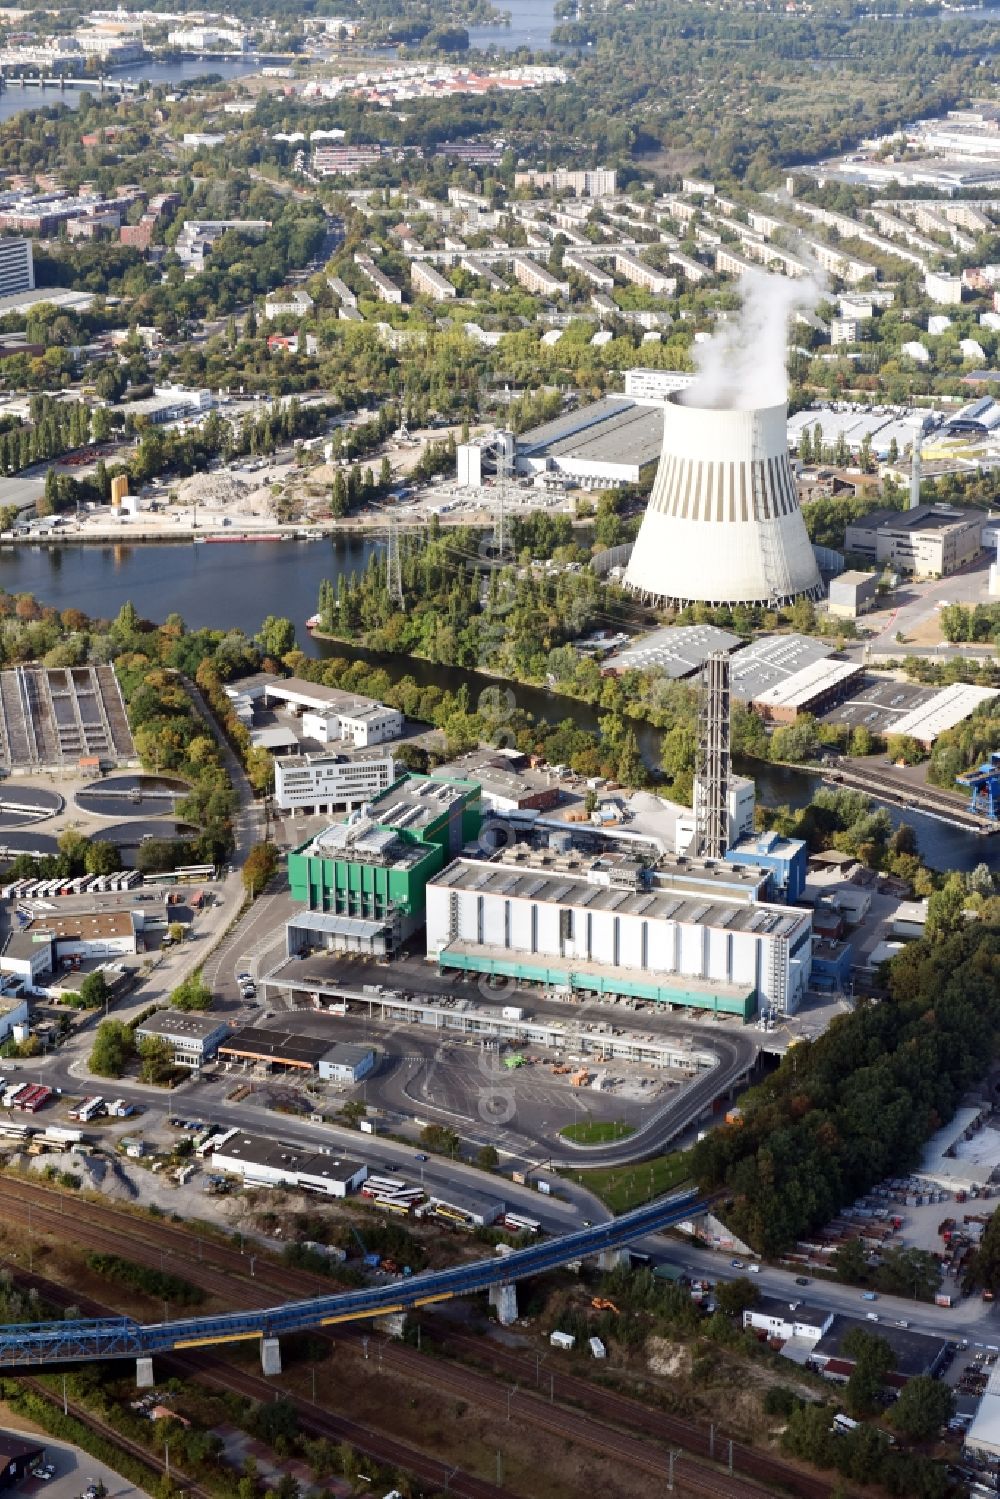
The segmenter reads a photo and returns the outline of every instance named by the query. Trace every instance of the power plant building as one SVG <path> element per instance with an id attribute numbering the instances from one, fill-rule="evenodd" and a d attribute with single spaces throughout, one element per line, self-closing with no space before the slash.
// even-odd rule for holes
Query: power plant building
<path id="1" fill-rule="evenodd" d="M 288 876 L 292 897 L 307 909 L 286 924 L 286 943 L 289 956 L 313 948 L 360 951 L 388 957 L 423 923 L 426 885 L 481 830 L 480 788 L 473 782 L 407 775 L 341 823 L 332 825 L 288 854 Z"/>
<path id="2" fill-rule="evenodd" d="M 890 509 L 877 510 L 847 525 L 844 551 L 857 554 L 878 565 L 886 565 L 916 578 L 946 577 L 978 556 L 982 549 L 981 538 L 982 514 L 941 505 L 924 505 L 905 511 Z"/>
<path id="3" fill-rule="evenodd" d="M 490 863 L 459 857 L 427 885 L 427 951 L 442 968 L 500 976 L 581 993 L 622 995 L 750 1019 L 761 1009 L 795 1012 L 808 980 L 812 938 L 812 914 L 761 901 L 770 877 L 765 871 L 727 863 L 699 864 L 682 861 L 647 872 L 632 861 L 545 853 L 520 846 Z"/>
<path id="4" fill-rule="evenodd" d="M 802 516 L 787 447 L 787 404 L 755 408 L 691 405 L 686 392 L 671 395 L 662 407 L 664 442 L 651 496 L 626 573 L 626 584 L 652 604 L 674 606 L 700 602 L 715 606 L 787 603 L 799 597 L 819 598 L 823 589 Z"/>

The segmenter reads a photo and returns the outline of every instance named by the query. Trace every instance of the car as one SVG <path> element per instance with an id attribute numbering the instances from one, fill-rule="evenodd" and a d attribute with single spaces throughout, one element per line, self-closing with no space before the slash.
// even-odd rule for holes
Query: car
<path id="1" fill-rule="evenodd" d="M 798 1276 L 794 1279 L 796 1284 L 805 1286 L 810 1284 L 810 1278 L 803 1276 Z"/>
<path id="2" fill-rule="evenodd" d="M 745 1263 L 741 1260 L 737 1258 L 732 1258 L 730 1263 L 733 1268 L 742 1269 L 746 1269 Z"/>
<path id="3" fill-rule="evenodd" d="M 236 975 L 238 983 L 252 980 L 252 975 L 248 972 L 244 972 Z"/>
<path id="4" fill-rule="evenodd" d="M 425 1162 L 429 1160 L 429 1156 L 425 1153 L 417 1153 L 415 1157 L 416 1161 Z"/>

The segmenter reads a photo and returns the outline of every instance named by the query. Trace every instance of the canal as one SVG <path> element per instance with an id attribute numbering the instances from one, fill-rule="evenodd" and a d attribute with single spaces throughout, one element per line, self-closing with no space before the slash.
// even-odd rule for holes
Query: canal
<path id="1" fill-rule="evenodd" d="M 239 628 L 253 636 L 267 614 L 292 617 L 302 649 L 322 657 L 343 656 L 371 661 L 395 676 L 411 675 L 418 683 L 454 691 L 467 684 L 473 702 L 493 680 L 483 674 L 406 657 L 384 656 L 353 646 L 311 640 L 304 622 L 316 609 L 320 582 L 363 571 L 379 542 L 359 537 L 318 541 L 205 545 L 171 544 L 0 548 L 0 587 L 12 593 L 30 593 L 61 610 L 73 606 L 95 617 L 111 617 L 130 599 L 142 616 L 159 621 L 176 611 L 190 627 Z M 925 859 L 936 868 L 967 870 L 982 862 L 1000 869 L 1000 837 L 984 838 L 926 816 L 888 806 L 894 824 L 904 820 L 915 827 Z M 821 783 L 816 775 L 759 762 L 736 767 L 755 778 L 761 803 L 807 806 Z M 537 687 L 512 685 L 519 708 L 547 721 L 568 719 L 592 733 L 600 728 L 595 708 Z M 649 765 L 659 758 L 659 732 L 636 724 L 640 748 Z"/>

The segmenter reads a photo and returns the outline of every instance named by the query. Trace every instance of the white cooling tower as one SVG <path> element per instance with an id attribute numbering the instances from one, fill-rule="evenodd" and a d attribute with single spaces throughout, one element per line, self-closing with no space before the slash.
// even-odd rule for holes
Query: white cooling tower
<path id="1" fill-rule="evenodd" d="M 785 403 L 757 408 L 702 407 L 683 403 L 693 394 L 688 390 L 669 397 L 665 405 L 662 453 L 652 493 L 626 572 L 626 584 L 652 603 L 680 606 L 694 601 L 714 605 L 786 603 L 800 596 L 819 597 L 822 591 L 816 562 L 801 513 L 787 447 L 787 409 Z"/>

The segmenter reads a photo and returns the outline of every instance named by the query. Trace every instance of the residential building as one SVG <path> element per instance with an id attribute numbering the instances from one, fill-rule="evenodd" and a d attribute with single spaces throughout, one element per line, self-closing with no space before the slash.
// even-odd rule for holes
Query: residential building
<path id="1" fill-rule="evenodd" d="M 635 255 L 625 252 L 618 252 L 614 258 L 615 271 L 626 280 L 647 290 L 653 295 L 662 296 L 670 296 L 674 294 L 677 285 L 676 278 L 668 276 L 644 262 Z"/>
<path id="2" fill-rule="evenodd" d="M 613 197 L 617 189 L 617 173 L 614 169 L 598 168 L 578 171 L 563 169 L 548 171 L 531 171 L 515 173 L 514 188 L 529 187 L 556 193 L 572 192 L 581 197 Z"/>
<path id="3" fill-rule="evenodd" d="M 165 1041 L 172 1049 L 172 1064 L 197 1070 L 216 1057 L 220 1045 L 230 1033 L 230 1024 L 216 1016 L 169 1009 L 156 1012 L 141 1022 L 135 1031 L 135 1040 L 139 1044 L 146 1040 Z"/>
<path id="4" fill-rule="evenodd" d="M 340 301 L 342 308 L 357 308 L 357 297 L 340 277 L 329 275 L 327 279 L 327 284 Z"/>
<path id="5" fill-rule="evenodd" d="M 0 298 L 26 291 L 34 290 L 35 285 L 32 248 L 30 241 L 24 238 L 2 237 L 0 241 Z"/>
<path id="6" fill-rule="evenodd" d="M 444 276 L 432 266 L 415 259 L 411 265 L 411 283 L 416 293 L 426 295 L 437 301 L 453 299 L 457 295 L 455 286 Z"/>
<path id="7" fill-rule="evenodd" d="M 926 271 L 924 278 L 924 291 L 931 300 L 940 305 L 956 305 L 962 302 L 963 282 L 960 274 Z"/>
<path id="8" fill-rule="evenodd" d="M 830 325 L 831 343 L 834 347 L 845 344 L 852 344 L 860 341 L 861 324 L 859 319 L 841 316 L 833 318 Z"/>
<path id="9" fill-rule="evenodd" d="M 624 394 L 631 399 L 637 401 L 664 401 L 671 395 L 680 390 L 690 387 L 697 377 L 694 373 L 642 368 L 633 368 L 624 371 Z"/>
<path id="10" fill-rule="evenodd" d="M 401 304 L 403 300 L 403 292 L 391 279 L 380 271 L 372 258 L 368 255 L 356 253 L 354 258 L 359 270 L 374 287 L 378 300 L 391 304 Z"/>
<path id="11" fill-rule="evenodd" d="M 350 146 L 318 145 L 314 147 L 312 155 L 312 170 L 317 176 L 349 175 L 378 165 L 383 155 L 383 147 L 377 144 Z"/>
<path id="12" fill-rule="evenodd" d="M 529 256 L 517 253 L 513 258 L 511 264 L 516 280 L 527 289 L 530 293 L 550 297 L 566 297 L 570 294 L 568 282 L 559 279 Z"/>
<path id="13" fill-rule="evenodd" d="M 265 319 L 270 320 L 284 316 L 300 318 L 312 311 L 314 304 L 313 298 L 303 287 L 271 293 L 265 300 L 264 309 Z"/>
<path id="14" fill-rule="evenodd" d="M 280 811 L 295 814 L 315 815 L 353 809 L 371 801 L 393 784 L 396 774 L 392 756 L 385 754 L 355 756 L 324 754 L 276 758 L 274 804 Z"/>

